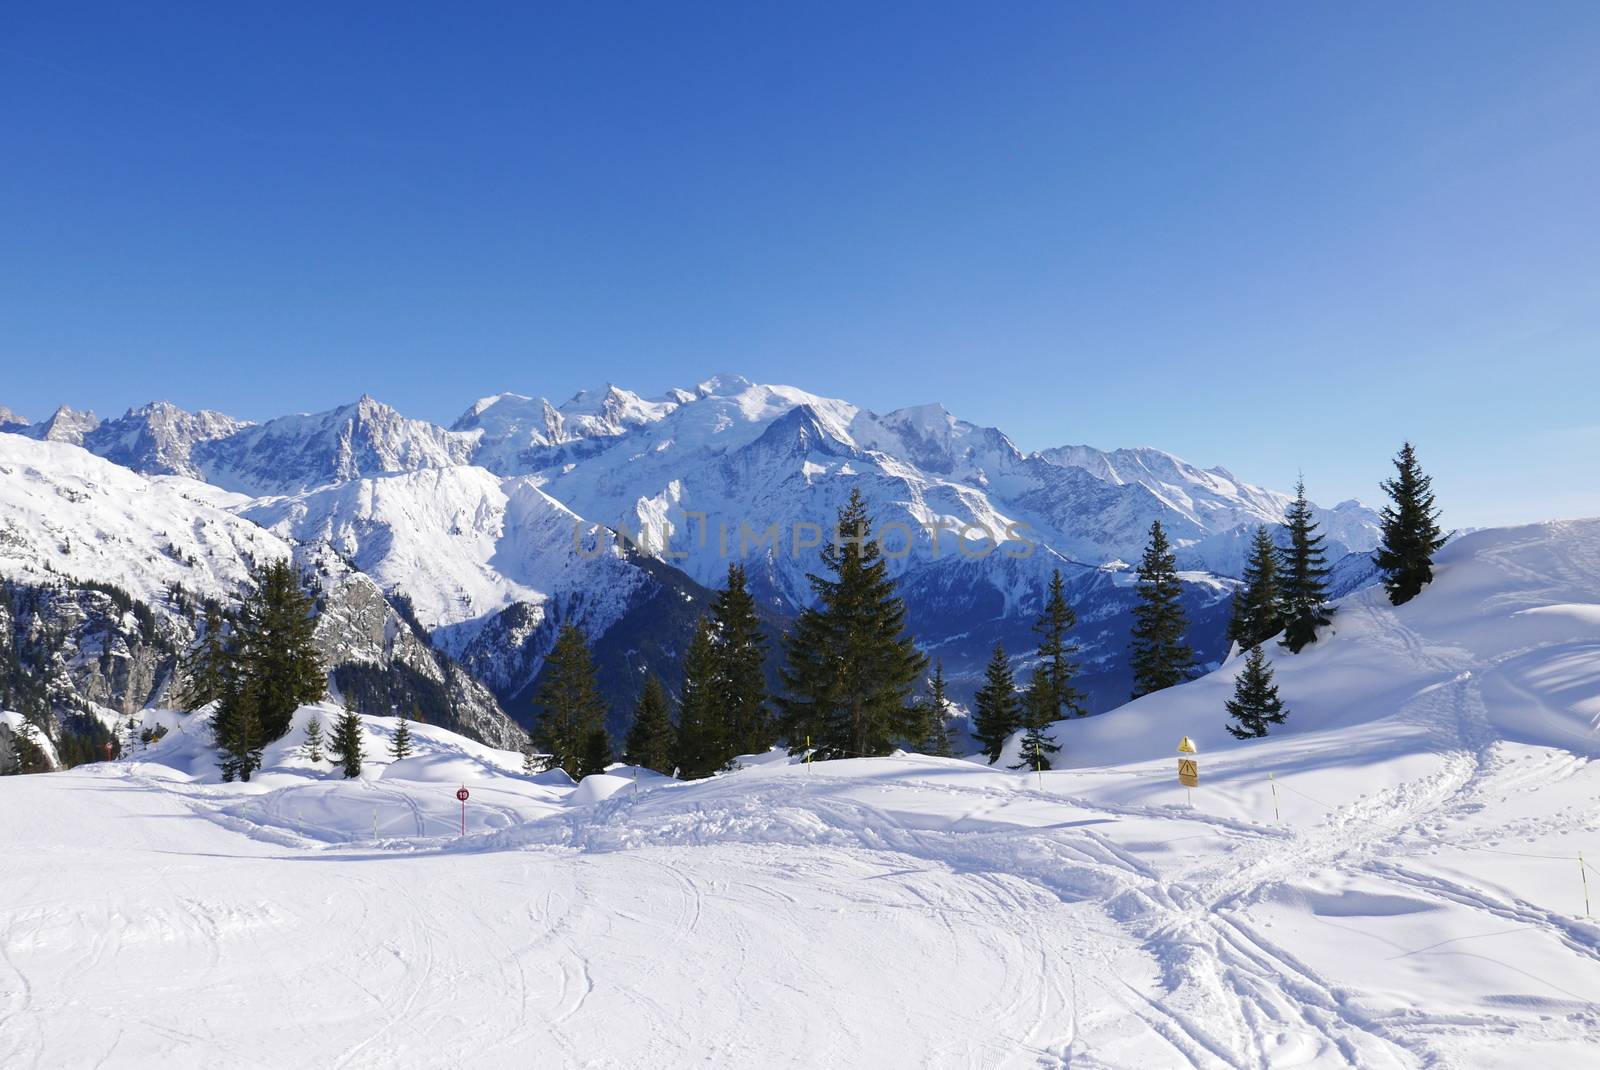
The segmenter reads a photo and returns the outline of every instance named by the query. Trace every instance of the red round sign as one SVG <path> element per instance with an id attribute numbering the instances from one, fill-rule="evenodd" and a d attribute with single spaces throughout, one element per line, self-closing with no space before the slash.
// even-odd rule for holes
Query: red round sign
<path id="1" fill-rule="evenodd" d="M 455 795 L 460 801 L 465 802 L 469 797 L 469 791 L 462 786 Z"/>

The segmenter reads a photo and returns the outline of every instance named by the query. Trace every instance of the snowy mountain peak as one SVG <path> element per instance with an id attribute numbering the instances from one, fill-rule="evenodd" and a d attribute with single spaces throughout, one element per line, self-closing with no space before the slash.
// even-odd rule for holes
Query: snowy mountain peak
<path id="1" fill-rule="evenodd" d="M 27 418 L 0 404 L 0 431 L 16 432 L 29 426 L 31 422 Z"/>
<path id="2" fill-rule="evenodd" d="M 731 373 L 718 373 L 696 385 L 695 392 L 701 398 L 714 396 L 731 397 L 747 391 L 756 385 L 750 380 L 740 375 Z"/>
<path id="3" fill-rule="evenodd" d="M 79 412 L 63 404 L 45 421 L 27 426 L 22 432 L 30 437 L 44 441 L 65 442 L 77 445 L 82 443 L 85 435 L 94 430 L 101 423 L 92 410 Z"/>

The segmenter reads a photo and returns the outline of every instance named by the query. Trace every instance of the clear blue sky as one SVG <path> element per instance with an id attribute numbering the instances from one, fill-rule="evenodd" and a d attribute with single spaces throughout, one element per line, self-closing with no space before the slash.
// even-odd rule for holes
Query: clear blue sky
<path id="1" fill-rule="evenodd" d="M 157 397 L 252 418 L 330 407 L 368 391 L 412 414 L 449 423 L 474 397 L 504 389 L 559 397 L 607 379 L 649 394 L 726 369 L 887 409 L 931 400 L 1008 431 L 1021 446 L 1150 444 L 1282 488 L 1303 468 L 1316 499 L 1372 498 L 1401 437 L 1416 439 L 1456 525 L 1600 511 L 1600 3 L 1530 4 L 755 4 L 261 5 L 10 5 L 0 24 L 0 402 L 38 419 L 62 401 L 108 414 Z"/>

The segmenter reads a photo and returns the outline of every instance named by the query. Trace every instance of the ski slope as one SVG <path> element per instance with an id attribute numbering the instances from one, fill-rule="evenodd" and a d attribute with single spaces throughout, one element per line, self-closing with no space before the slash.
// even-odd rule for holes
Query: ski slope
<path id="1" fill-rule="evenodd" d="M 1589 1067 L 1600 1047 L 1600 925 L 1585 915 L 1578 851 L 1600 860 L 1600 520 L 1478 532 L 1449 546 L 1430 590 L 1397 611 L 1376 590 L 1351 595 L 1314 648 L 1274 658 L 1291 722 L 1265 741 L 1233 742 L 1221 728 L 1234 666 L 1096 719 L 1057 725 L 1064 768 L 1036 774 L 915 755 L 803 765 L 769 754 L 732 773 L 687 785 L 620 767 L 575 787 L 559 775 L 522 776 L 518 757 L 417 725 L 417 755 L 347 782 L 293 754 L 309 708 L 250 785 L 217 784 L 201 715 L 150 714 L 173 727 L 164 740 L 126 761 L 0 782 L 10 850 L 0 876 L 0 1065 L 11 1066 L 310 1066 Z M 1191 804 L 1172 774 L 1179 736 L 1198 742 L 1201 778 Z M 395 722 L 367 718 L 369 752 L 381 752 Z M 470 787 L 465 837 L 454 790 Z"/>

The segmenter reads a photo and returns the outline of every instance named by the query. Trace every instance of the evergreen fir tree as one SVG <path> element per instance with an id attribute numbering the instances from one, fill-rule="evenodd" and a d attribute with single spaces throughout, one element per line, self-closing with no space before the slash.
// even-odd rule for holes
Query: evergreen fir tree
<path id="1" fill-rule="evenodd" d="M 1050 724 L 1059 718 L 1054 685 L 1051 680 L 1048 666 L 1042 666 L 1035 670 L 1021 700 L 1024 732 L 1021 738 L 1018 761 L 1011 768 L 1021 770 L 1042 770 L 1052 768 L 1052 756 L 1060 751 L 1060 746 L 1047 734 Z"/>
<path id="2" fill-rule="evenodd" d="M 286 559 L 266 564 L 253 572 L 251 589 L 241 603 L 236 628 L 238 670 L 249 679 L 248 693 L 256 707 L 254 713 L 264 743 L 275 740 L 287 733 L 295 711 L 300 705 L 320 700 L 326 694 L 326 673 L 315 645 L 315 602 L 302 586 L 302 577 Z"/>
<path id="3" fill-rule="evenodd" d="M 625 761 L 629 764 L 670 774 L 674 766 L 674 756 L 677 744 L 675 728 L 670 718 L 666 691 L 658 677 L 652 674 L 646 678 L 630 729 L 625 741 Z"/>
<path id="4" fill-rule="evenodd" d="M 935 663 L 928 699 L 923 705 L 921 724 L 916 738 L 909 741 L 913 749 L 928 755 L 947 757 L 951 754 L 948 730 L 949 704 L 941 661 Z"/>
<path id="5" fill-rule="evenodd" d="M 325 743 L 320 714 L 313 710 L 308 717 L 305 738 L 303 746 L 303 754 L 310 762 L 321 763 L 325 758 L 323 751 Z"/>
<path id="6" fill-rule="evenodd" d="M 1289 544 L 1279 550 L 1280 613 L 1284 632 L 1281 642 L 1294 653 L 1316 639 L 1316 628 L 1330 623 L 1331 611 L 1326 603 L 1326 578 L 1328 574 L 1323 547 L 1325 536 L 1318 533 L 1302 478 L 1296 486 L 1296 498 L 1287 511 L 1285 524 L 1289 537 Z"/>
<path id="7" fill-rule="evenodd" d="M 202 635 L 194 649 L 184 658 L 179 674 L 182 681 L 176 699 L 183 709 L 191 712 L 223 697 L 226 678 L 234 672 L 233 655 L 226 638 L 222 613 L 216 603 L 209 603 L 206 608 Z"/>
<path id="8" fill-rule="evenodd" d="M 1432 578 L 1432 557 L 1446 541 L 1437 522 L 1439 517 L 1431 487 L 1431 477 L 1423 474 L 1411 442 L 1405 442 L 1394 460 L 1397 476 L 1380 484 L 1392 502 L 1381 511 L 1382 539 L 1374 560 L 1385 573 L 1385 586 L 1393 605 L 1401 605 L 1417 595 Z"/>
<path id="9" fill-rule="evenodd" d="M 747 588 L 745 572 L 741 565 L 731 564 L 728 569 L 727 584 L 712 604 L 711 613 L 718 664 L 716 695 L 719 717 L 725 726 L 730 759 L 737 753 L 764 753 L 773 745 L 773 721 L 767 706 L 765 671 L 766 645 L 755 603 Z"/>
<path id="10" fill-rule="evenodd" d="M 1084 695 L 1071 685 L 1079 666 L 1070 657 L 1077 652 L 1077 645 L 1066 638 L 1066 633 L 1076 625 L 1075 613 L 1066 600 L 1062 576 L 1058 568 L 1053 574 L 1044 606 L 1033 629 L 1040 637 L 1038 653 L 1044 672 L 1044 700 L 1048 702 L 1051 713 L 1050 720 L 1084 716 L 1087 712 L 1083 704 Z"/>
<path id="11" fill-rule="evenodd" d="M 330 741 L 330 756 L 342 765 L 345 778 L 357 778 L 362 771 L 363 751 L 363 732 L 360 718 L 347 699 L 344 711 L 336 721 Z"/>
<path id="12" fill-rule="evenodd" d="M 1194 654 L 1184 640 L 1188 620 L 1181 604 L 1181 585 L 1177 575 L 1176 560 L 1159 520 L 1151 524 L 1150 539 L 1137 572 L 1137 590 L 1139 601 L 1135 608 L 1130 661 L 1134 676 L 1133 699 L 1166 688 L 1189 679 L 1194 668 Z"/>
<path id="13" fill-rule="evenodd" d="M 1001 644 L 996 644 L 985 672 L 985 685 L 976 692 L 973 723 L 973 735 L 991 764 L 998 759 L 1009 736 L 1023 725 L 1023 712 L 1009 660 Z"/>
<path id="14" fill-rule="evenodd" d="M 818 759 L 889 754 L 895 737 L 904 738 L 919 717 L 911 693 L 927 663 L 905 632 L 906 611 L 872 531 L 872 521 L 859 488 L 852 488 L 848 503 L 839 511 L 834 539 L 822 548 L 821 559 L 830 576 L 809 575 L 816 604 L 802 611 L 785 643 L 786 664 L 781 675 L 786 693 L 779 701 L 783 727 L 791 753 L 801 753 L 809 736 Z"/>
<path id="15" fill-rule="evenodd" d="M 585 736 L 583 749 L 575 778 L 579 779 L 591 775 L 604 773 L 612 758 L 612 749 L 608 732 L 603 725 L 592 726 Z"/>
<path id="16" fill-rule="evenodd" d="M 391 740 L 390 752 L 393 758 L 398 761 L 406 758 L 412 753 L 411 736 L 407 717 L 401 715 L 395 733 Z"/>
<path id="17" fill-rule="evenodd" d="M 732 752 L 716 699 L 718 660 L 713 634 L 713 626 L 708 616 L 700 618 L 685 658 L 676 754 L 676 763 L 683 779 L 701 779 L 722 770 L 727 764 Z"/>
<path id="18" fill-rule="evenodd" d="M 1234 592 L 1228 638 L 1244 650 L 1264 642 L 1281 630 L 1278 572 L 1278 552 L 1268 527 L 1260 524 L 1254 532 L 1240 587 Z"/>
<path id="19" fill-rule="evenodd" d="M 534 735 L 535 743 L 547 756 L 545 764 L 546 769 L 559 767 L 575 778 L 581 776 L 590 756 L 591 736 L 597 728 L 603 730 L 606 708 L 598 688 L 591 653 L 582 632 L 573 625 L 565 625 L 559 632 L 556 643 L 543 668 L 538 700 L 541 711 Z"/>
<path id="20" fill-rule="evenodd" d="M 1250 648 L 1243 669 L 1236 678 L 1234 696 L 1225 703 L 1228 714 L 1238 723 L 1225 725 L 1230 734 L 1239 739 L 1263 737 L 1268 734 L 1268 724 L 1282 724 L 1288 714 L 1279 697 L 1277 688 L 1273 680 L 1273 671 L 1260 645 Z"/>
<path id="21" fill-rule="evenodd" d="M 253 691 L 253 680 L 240 674 L 226 679 L 212 722 L 213 735 L 220 752 L 219 765 L 224 781 L 238 780 L 247 781 L 261 763 L 264 740 L 258 713 L 259 706 Z"/>
<path id="22" fill-rule="evenodd" d="M 523 759 L 522 769 L 524 774 L 534 774 L 544 769 L 544 764 L 537 752 L 536 748 L 530 735 L 524 745 L 522 753 Z"/>

